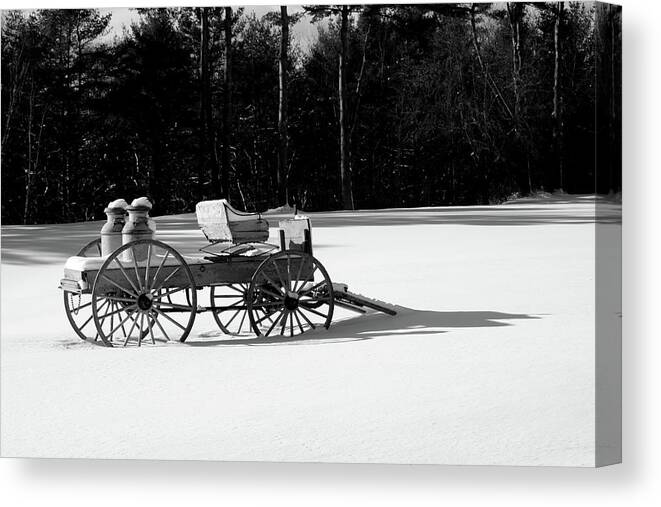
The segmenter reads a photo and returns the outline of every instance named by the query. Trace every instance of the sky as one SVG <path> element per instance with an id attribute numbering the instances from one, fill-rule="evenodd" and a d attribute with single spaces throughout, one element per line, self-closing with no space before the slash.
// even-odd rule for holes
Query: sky
<path id="1" fill-rule="evenodd" d="M 107 36 L 112 39 L 115 35 L 121 35 L 124 27 L 129 28 L 131 23 L 139 18 L 137 10 L 130 8 L 122 7 L 124 8 L 104 8 L 99 10 L 103 15 L 111 11 L 112 15 L 109 26 L 110 30 Z M 292 27 L 291 32 L 293 38 L 299 43 L 301 48 L 305 50 L 311 46 L 317 38 L 317 26 L 313 24 L 308 16 L 304 16 Z M 279 10 L 280 7 L 276 5 L 271 6 L 265 5 L 249 5 L 244 7 L 244 14 L 254 13 L 258 18 L 270 11 Z M 302 6 L 298 5 L 288 5 L 288 12 L 291 14 L 302 10 Z"/>

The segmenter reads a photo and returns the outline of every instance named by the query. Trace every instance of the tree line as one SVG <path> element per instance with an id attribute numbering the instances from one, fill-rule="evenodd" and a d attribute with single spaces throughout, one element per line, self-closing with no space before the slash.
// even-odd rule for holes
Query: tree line
<path id="1" fill-rule="evenodd" d="M 156 214 L 191 212 L 199 200 L 225 197 L 241 209 L 261 211 L 285 204 L 316 210 L 495 203 L 515 194 L 560 190 L 572 193 L 620 191 L 621 47 L 620 8 L 601 3 L 531 3 L 307 6 L 292 14 L 284 6 L 261 17 L 228 7 L 138 9 L 140 16 L 122 35 L 108 36 L 110 16 L 93 9 L 4 11 L 2 25 L 2 223 L 66 222 L 102 218 L 104 203 L 118 197 L 151 196 Z M 292 27 L 305 15 L 318 25 L 318 38 L 305 50 L 292 36 Z"/>

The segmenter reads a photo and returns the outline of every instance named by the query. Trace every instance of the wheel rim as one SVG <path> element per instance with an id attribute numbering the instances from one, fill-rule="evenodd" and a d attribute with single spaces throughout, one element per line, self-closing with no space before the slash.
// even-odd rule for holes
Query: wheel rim
<path id="1" fill-rule="evenodd" d="M 91 300 L 92 300 L 91 294 L 79 293 L 75 293 L 63 290 L 63 301 L 67 318 L 72 328 L 81 339 L 87 341 L 97 341 L 99 337 L 94 325 Z M 82 257 L 101 257 L 101 240 L 98 238 L 91 241 L 81 248 L 76 255 Z"/>
<path id="2" fill-rule="evenodd" d="M 252 329 L 248 315 L 247 300 L 247 295 L 250 288 L 250 283 L 235 283 L 235 284 L 212 285 L 210 294 L 212 311 L 214 319 L 221 330 L 225 334 L 233 336 L 244 336 L 253 334 Z"/>
<path id="3" fill-rule="evenodd" d="M 258 268 L 252 278 L 247 299 L 249 317 L 254 333 L 264 336 L 276 335 L 287 336 L 295 336 L 320 327 L 328 329 L 331 323 L 334 307 L 334 301 L 331 280 L 322 264 L 316 259 L 308 254 L 301 252 L 285 251 L 274 255 L 265 260 Z"/>
<path id="4" fill-rule="evenodd" d="M 125 244 L 110 255 L 98 272 L 92 292 L 92 312 L 99 337 L 109 346 L 150 345 L 162 344 L 169 341 L 185 341 L 193 326 L 197 308 L 195 284 L 191 271 L 183 258 L 175 249 L 159 241 L 144 239 Z"/>

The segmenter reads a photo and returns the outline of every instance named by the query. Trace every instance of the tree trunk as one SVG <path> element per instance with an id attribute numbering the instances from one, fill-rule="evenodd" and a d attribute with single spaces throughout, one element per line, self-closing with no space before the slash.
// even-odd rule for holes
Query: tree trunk
<path id="1" fill-rule="evenodd" d="M 29 214 L 31 205 L 32 175 L 32 131 L 34 100 L 34 82 L 32 79 L 31 86 L 31 90 L 29 96 L 28 107 L 27 130 L 27 163 L 25 171 L 25 178 L 23 224 L 25 225 L 29 223 Z"/>
<path id="2" fill-rule="evenodd" d="M 279 158 L 279 165 L 277 175 L 278 206 L 283 203 L 288 204 L 288 135 L 287 102 L 287 80 L 288 58 L 289 26 L 288 14 L 286 6 L 281 6 L 281 42 L 279 60 L 279 96 L 278 125 L 280 145 Z"/>
<path id="3" fill-rule="evenodd" d="M 560 28 L 564 4 L 561 2 L 556 2 L 556 15 L 554 27 L 554 67 L 553 90 L 553 111 L 552 116 L 554 120 L 553 137 L 555 144 L 556 160 L 559 179 L 559 189 L 562 189 L 564 184 L 563 151 L 562 98 L 561 94 L 560 81 L 561 77 L 560 72 L 561 51 L 560 32 Z"/>
<path id="4" fill-rule="evenodd" d="M 506 4 L 510 29 L 512 56 L 512 84 L 514 99 L 513 115 L 516 162 L 515 170 L 519 189 L 524 195 L 530 193 L 532 189 L 531 177 L 529 167 L 529 161 L 525 155 L 528 151 L 525 144 L 525 139 L 523 133 L 523 127 L 526 121 L 522 118 L 521 97 L 521 70 L 522 66 L 521 53 L 521 39 L 520 28 L 523 15 L 523 4 L 509 2 Z"/>
<path id="5" fill-rule="evenodd" d="M 208 178 L 211 177 L 211 188 L 209 194 L 213 197 L 220 193 L 220 186 L 218 169 L 217 165 L 210 164 L 212 147 L 211 142 L 212 119 L 210 82 L 209 61 L 208 55 L 209 51 L 209 37 L 208 8 L 202 7 L 200 12 L 201 22 L 200 61 L 200 150 L 199 187 L 201 191 Z M 204 194 L 200 197 L 204 198 Z"/>
<path id="6" fill-rule="evenodd" d="M 348 133 L 347 132 L 347 93 L 346 70 L 346 61 L 348 53 L 348 37 L 349 9 L 347 5 L 343 5 L 341 13 L 341 27 L 340 31 L 341 45 L 339 59 L 339 112 L 340 134 L 340 174 L 342 193 L 342 203 L 344 209 L 354 209 L 352 188 Z"/>
<path id="7" fill-rule="evenodd" d="M 518 130 L 518 125 L 520 110 L 520 89 L 519 91 L 521 62 L 520 45 L 520 4 L 513 4 L 508 1 L 507 6 L 508 17 L 510 26 L 512 53 L 512 79 L 514 98 L 514 109 L 513 113 L 515 126 Z"/>
<path id="8" fill-rule="evenodd" d="M 223 197 L 229 200 L 229 176 L 231 172 L 231 142 L 232 128 L 231 124 L 232 118 L 232 81 L 231 77 L 232 65 L 232 7 L 225 7 L 225 21 L 224 25 L 225 45 L 224 77 L 223 114 L 223 138 L 221 187 Z"/>

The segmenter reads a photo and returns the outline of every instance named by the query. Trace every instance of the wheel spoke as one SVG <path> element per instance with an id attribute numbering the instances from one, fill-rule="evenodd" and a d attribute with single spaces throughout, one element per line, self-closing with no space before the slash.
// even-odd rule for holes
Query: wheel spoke
<path id="1" fill-rule="evenodd" d="M 136 277 L 136 281 L 137 281 L 139 287 L 139 291 L 141 292 L 143 291 L 143 287 L 139 273 L 136 255 L 135 254 L 135 250 L 134 246 L 131 246 L 131 250 L 133 265 Z"/>
<path id="2" fill-rule="evenodd" d="M 300 259 L 299 266 L 295 280 L 296 280 L 294 286 L 292 290 L 293 292 L 297 292 L 300 281 L 300 277 L 302 270 L 302 268 L 306 261 L 306 258 L 302 257 Z"/>
<path id="3" fill-rule="evenodd" d="M 240 294 L 242 295 L 246 292 L 245 291 L 241 285 L 241 289 L 237 288 L 234 284 L 228 284 L 224 286 L 226 287 L 233 290 L 234 290 Z"/>
<path id="4" fill-rule="evenodd" d="M 264 319 L 260 319 L 262 320 L 267 319 L 271 322 L 273 322 L 272 316 L 278 311 L 277 309 L 273 311 L 268 313 L 262 308 L 261 307 L 262 314 L 263 312 L 265 316 Z"/>
<path id="5" fill-rule="evenodd" d="M 84 323 L 80 326 L 79 325 L 79 330 L 82 331 L 82 329 L 94 318 L 94 314 L 93 311 L 89 318 L 86 319 Z M 104 308 L 107 304 L 109 302 L 105 301 L 98 307 L 97 312 Z"/>
<path id="6" fill-rule="evenodd" d="M 162 281 L 156 289 L 157 290 L 159 289 L 171 278 L 180 270 L 182 266 L 180 265 Z"/>
<path id="7" fill-rule="evenodd" d="M 106 299 L 114 302 L 118 302 L 135 303 L 135 298 L 126 298 L 114 296 L 110 296 L 108 295 L 103 297 Z"/>
<path id="8" fill-rule="evenodd" d="M 160 315 L 167 319 L 180 328 L 185 331 L 187 329 L 186 328 L 176 321 L 166 314 L 156 307 L 153 307 L 156 312 Z"/>
<path id="9" fill-rule="evenodd" d="M 285 309 L 285 312 L 282 318 L 280 319 L 282 323 L 280 333 L 281 336 L 284 335 L 284 331 L 286 327 L 287 322 L 287 318 L 289 315 L 289 310 Z"/>
<path id="10" fill-rule="evenodd" d="M 114 314 L 110 316 L 110 329 L 112 329 L 114 325 Z M 118 303 L 112 302 L 110 304 L 113 310 L 116 309 L 116 304 Z"/>
<path id="11" fill-rule="evenodd" d="M 273 311 L 269 313 L 268 313 L 262 309 L 263 313 L 264 311 L 265 316 L 261 318 L 256 321 L 256 324 L 258 324 L 262 322 L 268 318 L 272 322 L 271 316 L 277 313 L 278 312 L 280 307 L 278 307 Z"/>
<path id="12" fill-rule="evenodd" d="M 135 328 L 138 320 L 136 319 L 132 319 L 133 324 L 132 325 L 126 338 L 124 342 L 124 346 L 126 346 L 127 345 L 129 341 L 134 328 Z M 129 317 L 131 317 L 131 314 L 129 314 Z"/>
<path id="13" fill-rule="evenodd" d="M 160 300 L 164 297 L 168 297 L 170 299 L 171 295 L 184 290 L 188 290 L 190 288 L 188 287 L 174 287 L 176 288 L 164 289 L 159 289 L 159 292 L 157 292 L 154 298 L 156 300 Z M 161 290 L 163 290 L 166 292 L 161 292 Z"/>
<path id="14" fill-rule="evenodd" d="M 143 333 L 144 313 L 145 312 L 141 312 L 140 315 L 139 333 L 138 338 L 138 347 L 142 346 L 141 345 Z"/>
<path id="15" fill-rule="evenodd" d="M 154 286 L 160 272 L 160 271 L 164 264 L 170 253 L 169 251 L 166 251 L 166 253 L 161 260 L 161 261 L 153 278 L 152 278 L 151 282 L 148 287 L 148 290 L 152 290 L 153 286 Z"/>
<path id="16" fill-rule="evenodd" d="M 155 319 L 152 315 L 152 313 L 150 309 L 147 316 L 148 320 L 148 328 L 152 344 L 155 344 L 155 340 L 153 332 L 153 325 L 155 321 Z"/>
<path id="17" fill-rule="evenodd" d="M 124 321 L 123 321 L 121 322 L 120 323 L 120 327 L 121 327 L 124 338 L 126 338 L 127 334 L 126 335 L 126 330 L 124 326 Z"/>
<path id="18" fill-rule="evenodd" d="M 128 308 L 135 307 L 137 308 L 137 305 L 133 304 L 135 305 L 128 305 L 130 306 L 120 308 L 114 311 L 112 311 L 103 315 L 98 315 L 99 320 L 100 319 L 104 319 L 112 315 L 120 313 L 123 311 L 127 310 Z M 97 315 L 98 313 L 99 309 L 98 311 L 97 309 Z"/>
<path id="19" fill-rule="evenodd" d="M 131 313 L 127 311 L 127 316 L 113 329 L 110 332 L 107 336 L 112 340 L 112 336 L 115 332 L 117 330 L 121 327 L 124 330 L 123 324 L 131 317 Z M 128 308 L 122 308 L 122 312 L 124 310 L 128 310 Z M 124 331 L 124 335 L 126 336 L 126 334 Z"/>
<path id="20" fill-rule="evenodd" d="M 270 290 L 268 287 L 262 286 L 261 285 L 260 290 L 263 292 L 274 298 L 278 299 L 279 300 L 283 300 L 284 296 L 283 295 Z"/>
<path id="21" fill-rule="evenodd" d="M 79 325 L 79 330 L 81 330 L 92 320 L 94 316 L 92 314 L 80 327 Z"/>
<path id="22" fill-rule="evenodd" d="M 279 315 L 273 323 L 266 333 L 265 336 L 268 336 L 281 319 L 282 315 L 284 314 L 285 310 L 283 309 Z"/>
<path id="23" fill-rule="evenodd" d="M 291 291 L 291 256 L 287 255 L 287 291 Z"/>
<path id="24" fill-rule="evenodd" d="M 301 332 L 302 333 L 306 332 L 305 331 L 302 325 L 298 316 L 298 312 L 299 313 L 296 309 L 296 311 L 292 312 L 294 317 L 295 317 L 299 328 L 300 328 Z"/>
<path id="25" fill-rule="evenodd" d="M 248 312 L 244 310 L 243 313 L 240 323 L 239 322 L 238 332 L 240 335 L 247 313 Z"/>
<path id="26" fill-rule="evenodd" d="M 239 305 L 243 303 L 243 299 L 241 299 L 232 304 L 228 306 L 219 307 L 215 308 L 220 312 L 218 313 L 234 309 L 235 308 Z"/>
<path id="27" fill-rule="evenodd" d="M 97 309 L 97 316 L 100 322 L 101 326 L 103 325 L 103 321 L 109 316 L 113 317 L 113 312 L 108 313 L 103 315 L 99 315 L 99 312 L 105 307 L 109 307 L 106 309 L 110 309 L 110 307 L 111 303 L 106 299 Z"/>
<path id="28" fill-rule="evenodd" d="M 268 282 L 269 284 L 275 288 L 277 288 L 279 284 L 270 277 L 266 272 L 267 271 L 263 271 L 261 274 Z"/>
<path id="29" fill-rule="evenodd" d="M 229 327 L 229 326 L 231 323 L 241 311 L 239 308 L 238 310 L 236 310 L 234 314 L 230 319 L 225 325 L 225 327 Z"/>
<path id="30" fill-rule="evenodd" d="M 76 308 L 75 309 L 71 308 L 71 310 L 74 314 L 75 315 L 82 309 L 92 304 L 91 300 L 90 302 L 86 303 L 83 305 L 79 306 Z"/>
<path id="31" fill-rule="evenodd" d="M 311 321 L 302 311 L 298 310 L 297 309 L 297 313 L 301 315 L 306 322 L 310 325 L 312 329 L 316 329 L 316 326 Z"/>
<path id="32" fill-rule="evenodd" d="M 279 279 L 282 287 L 286 286 L 285 285 L 285 282 L 283 277 L 279 269 L 278 264 L 276 260 L 273 260 L 272 263 L 274 266 Z M 266 276 L 266 273 L 263 274 Z"/>
<path id="33" fill-rule="evenodd" d="M 299 307 L 300 308 L 307 311 L 311 312 L 325 319 L 329 316 L 327 314 L 323 314 L 320 312 L 312 308 L 310 308 L 305 305 L 301 304 Z"/>
<path id="34" fill-rule="evenodd" d="M 152 243 L 148 243 L 148 249 L 145 269 L 145 273 L 143 290 L 147 291 L 148 289 L 149 291 L 148 285 L 149 273 L 151 257 L 152 249 Z"/>
<path id="35" fill-rule="evenodd" d="M 113 285 L 117 288 L 126 293 L 134 296 L 137 297 L 137 293 L 133 292 L 133 291 L 122 286 L 117 283 L 104 274 L 102 274 L 101 277 Z"/>
<path id="36" fill-rule="evenodd" d="M 141 292 L 140 291 L 135 285 L 126 272 L 124 267 L 119 259 L 119 256 L 115 256 L 113 259 L 117 264 L 119 266 L 120 270 L 126 279 L 134 290 L 135 294 L 139 294 Z"/>
<path id="37" fill-rule="evenodd" d="M 157 315 L 153 317 L 154 321 L 157 325 L 163 334 L 165 338 L 167 341 L 171 341 L 169 336 L 166 332 L 163 327 L 158 320 Z"/>

